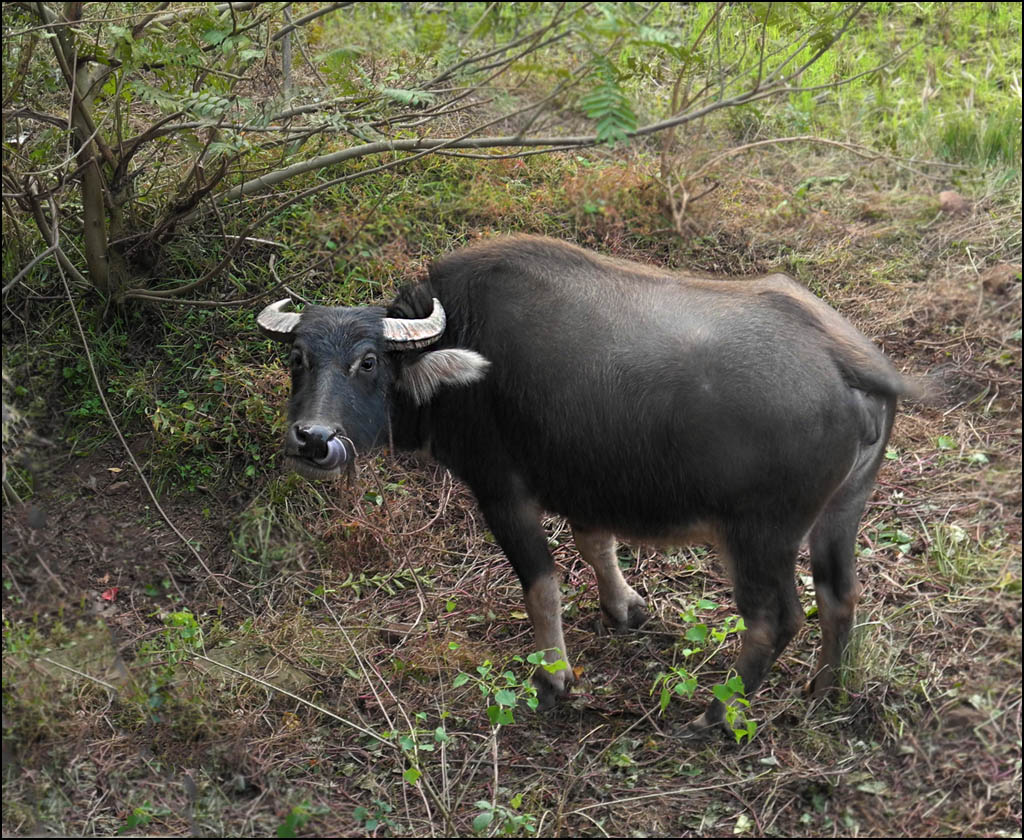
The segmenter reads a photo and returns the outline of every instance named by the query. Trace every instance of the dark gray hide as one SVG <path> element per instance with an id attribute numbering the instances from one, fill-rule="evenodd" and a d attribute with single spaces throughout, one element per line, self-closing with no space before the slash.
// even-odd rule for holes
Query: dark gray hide
<path id="1" fill-rule="evenodd" d="M 793 576 L 797 548 L 808 535 L 824 643 L 809 688 L 817 695 L 831 687 L 851 625 L 858 593 L 853 550 L 859 521 L 889 435 L 898 398 L 912 389 L 872 344 L 825 304 L 783 274 L 748 280 L 705 280 L 609 259 L 548 238 L 519 237 L 495 240 L 451 254 L 432 266 L 427 282 L 404 290 L 388 309 L 311 308 L 277 326 L 269 306 L 260 325 L 292 345 L 293 390 L 286 452 L 292 464 L 311 476 L 337 475 L 347 459 L 390 437 L 399 448 L 425 448 L 467 483 L 521 581 L 538 648 L 548 650 L 549 662 L 565 658 L 557 576 L 540 521 L 542 509 L 567 517 L 582 555 L 595 569 L 604 620 L 616 627 L 638 627 L 646 618 L 643 599 L 624 581 L 615 558 L 614 537 L 669 544 L 698 540 L 715 542 L 734 578 L 736 604 L 747 625 L 736 667 L 750 696 L 803 621 Z M 448 325 L 426 349 L 391 340 L 432 312 L 434 297 L 442 304 Z M 539 676 L 546 699 L 567 693 L 573 679 L 570 667 Z M 716 699 L 694 724 L 700 729 L 721 722 L 725 709 Z M 321 460 L 340 450 L 338 463 Z"/>

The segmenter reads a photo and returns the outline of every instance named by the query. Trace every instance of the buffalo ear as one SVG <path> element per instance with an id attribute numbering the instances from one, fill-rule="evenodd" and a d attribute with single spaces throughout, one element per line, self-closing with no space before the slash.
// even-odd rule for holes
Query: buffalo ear
<path id="1" fill-rule="evenodd" d="M 456 348 L 451 348 L 425 353 L 409 364 L 403 367 L 396 385 L 400 389 L 409 393 L 415 403 L 421 405 L 427 403 L 442 386 L 465 386 L 481 380 L 492 363 L 475 351 Z"/>

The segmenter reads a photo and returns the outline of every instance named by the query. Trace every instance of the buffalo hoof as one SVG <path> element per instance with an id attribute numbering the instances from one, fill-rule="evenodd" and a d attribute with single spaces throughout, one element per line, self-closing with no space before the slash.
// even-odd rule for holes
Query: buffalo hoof
<path id="1" fill-rule="evenodd" d="M 701 741 L 719 737 L 726 734 L 731 734 L 724 720 L 717 720 L 709 717 L 707 711 L 686 725 L 680 736 L 685 739 Z"/>
<path id="2" fill-rule="evenodd" d="M 629 629 L 638 629 L 644 626 L 650 619 L 650 615 L 646 608 L 645 604 L 642 603 L 638 604 L 631 604 L 628 612 L 627 621 L 627 625 Z"/>
<path id="3" fill-rule="evenodd" d="M 601 604 L 601 616 L 603 625 L 614 631 L 621 631 L 638 629 L 649 621 L 650 615 L 647 611 L 645 601 L 634 593 L 636 599 L 630 598 L 624 603 L 616 605 L 611 609 L 606 604 Z"/>
<path id="4" fill-rule="evenodd" d="M 835 681 L 831 669 L 823 669 L 816 674 L 803 688 L 803 693 L 807 698 L 815 700 L 820 700 L 824 699 L 830 695 L 835 687 Z"/>
<path id="5" fill-rule="evenodd" d="M 532 680 L 537 692 L 538 704 L 538 711 L 548 711 L 554 708 L 562 701 L 569 697 L 575 678 L 571 669 L 564 668 L 552 673 L 538 668 Z"/>

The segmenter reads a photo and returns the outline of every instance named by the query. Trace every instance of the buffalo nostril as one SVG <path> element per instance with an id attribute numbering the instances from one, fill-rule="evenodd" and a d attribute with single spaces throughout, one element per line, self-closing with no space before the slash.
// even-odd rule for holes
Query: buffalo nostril
<path id="1" fill-rule="evenodd" d="M 295 435 L 298 442 L 298 453 L 301 457 L 313 460 L 321 460 L 327 457 L 330 451 L 329 441 L 333 436 L 333 430 L 319 425 L 304 425 L 295 427 Z"/>

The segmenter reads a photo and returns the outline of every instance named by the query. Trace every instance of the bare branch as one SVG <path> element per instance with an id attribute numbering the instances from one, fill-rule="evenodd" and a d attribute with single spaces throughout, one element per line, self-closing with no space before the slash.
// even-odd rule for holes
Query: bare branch
<path id="1" fill-rule="evenodd" d="M 23 118 L 53 125 L 62 129 L 67 129 L 67 120 L 51 115 L 35 111 L 27 107 L 23 107 L 10 111 L 3 111 L 3 121 Z"/>
<path id="2" fill-rule="evenodd" d="M 161 129 L 172 120 L 182 115 L 183 112 L 179 111 L 159 120 L 136 137 L 126 142 L 127 149 L 123 152 L 117 171 L 126 171 L 128 163 L 134 156 L 144 143 L 161 135 Z"/>
<path id="3" fill-rule="evenodd" d="M 114 166 L 113 155 L 100 136 L 89 109 L 84 102 L 85 95 L 81 92 L 77 82 L 80 72 L 84 72 L 84 68 L 76 68 L 77 60 L 73 44 L 68 39 L 67 32 L 60 28 L 54 28 L 55 36 L 50 39 L 59 66 L 72 97 L 72 113 L 81 121 L 84 135 L 92 136 L 90 142 L 95 142 L 105 161 Z M 35 4 L 39 16 L 46 24 L 53 25 L 59 23 L 61 19 L 44 3 L 40 2 Z"/>
<path id="4" fill-rule="evenodd" d="M 562 22 L 567 22 L 590 7 L 593 3 L 586 3 L 576 9 L 563 21 L 557 16 L 562 12 L 561 7 L 548 24 L 516 40 L 500 46 L 488 52 L 462 60 L 446 70 L 424 85 L 427 89 L 435 87 L 450 78 L 461 69 L 471 64 L 486 60 L 494 56 L 501 54 L 538 38 Z"/>
<path id="5" fill-rule="evenodd" d="M 801 73 L 819 60 L 821 56 L 837 42 L 847 30 L 866 3 L 860 3 L 854 7 L 839 31 L 806 62 L 798 69 L 783 78 L 781 74 L 784 68 L 803 52 L 814 33 L 811 33 L 801 41 L 797 47 L 783 63 L 776 68 L 766 79 L 769 83 L 785 83 L 793 79 L 798 78 Z"/>
<path id="6" fill-rule="evenodd" d="M 3 99 L 3 107 L 7 107 L 20 93 L 26 79 L 38 38 L 37 36 L 32 36 L 21 50 L 18 63 L 12 75 L 13 80 Z"/>
<path id="7" fill-rule="evenodd" d="M 539 149 L 535 149 L 509 153 L 495 154 L 471 153 L 463 153 L 445 150 L 439 150 L 435 152 L 437 155 L 458 158 L 489 160 L 493 161 L 496 160 L 521 158 L 542 154 L 549 154 L 563 151 L 567 151 L 579 147 L 575 146 L 554 146 Z"/>
<path id="8" fill-rule="evenodd" d="M 325 7 L 314 11 L 292 21 L 272 35 L 270 39 L 272 43 L 279 40 L 296 29 L 319 17 L 340 9 L 353 5 L 353 2 L 336 2 Z"/>
<path id="9" fill-rule="evenodd" d="M 807 69 L 814 64 L 830 49 L 838 42 L 848 29 L 856 17 L 866 4 L 860 2 L 851 12 L 847 19 L 838 31 L 834 35 L 813 54 L 811 58 L 802 65 L 793 73 L 786 80 L 798 78 Z"/>
<path id="10" fill-rule="evenodd" d="M 148 12 L 136 12 L 125 15 L 105 17 L 104 22 L 110 23 L 134 21 L 142 18 L 145 28 L 154 23 L 166 23 L 195 14 L 209 11 L 209 7 L 205 4 L 198 4 L 156 16 Z M 4 38 L 14 38 L 45 30 L 56 30 L 75 26 L 83 21 L 56 20 L 54 21 L 4 34 Z M 236 2 L 215 4 L 214 9 L 219 13 L 226 11 L 232 6 L 239 11 L 246 11 L 260 4 L 256 2 Z M 169 3 L 161 3 L 157 11 L 170 5 Z M 24 8 L 35 4 L 19 3 Z"/>
<path id="11" fill-rule="evenodd" d="M 388 152 L 408 151 L 428 153 L 440 149 L 471 149 L 513 147 L 583 147 L 597 145 L 600 141 L 596 135 L 561 137 L 524 137 L 516 135 L 495 137 L 427 138 L 384 140 L 352 147 L 316 157 L 252 179 L 228 191 L 223 198 L 228 201 L 261 192 L 293 177 L 361 157 Z M 721 108 L 750 101 L 785 90 L 779 88 L 758 92 L 751 91 L 726 100 L 721 100 L 701 109 L 645 126 L 627 134 L 628 137 L 638 137 L 659 132 L 667 128 L 689 122 Z M 508 119 L 507 115 L 491 122 Z"/>
<path id="12" fill-rule="evenodd" d="M 49 243 L 54 250 L 59 263 L 68 274 L 77 282 L 84 285 L 89 285 L 88 281 L 70 261 L 64 252 L 59 246 L 60 238 L 59 224 L 54 210 L 52 227 L 46 219 L 39 199 L 40 189 L 34 177 L 28 183 L 25 194 L 30 202 L 32 214 L 37 227 L 45 242 Z M 51 201 L 51 208 L 55 207 Z"/>
<path id="13" fill-rule="evenodd" d="M 131 34 L 133 39 L 137 40 L 147 26 L 160 16 L 161 13 L 170 6 L 170 2 L 161 2 L 154 11 L 148 14 L 138 23 L 133 26 Z"/>
<path id="14" fill-rule="evenodd" d="M 55 252 L 57 248 L 56 244 L 51 246 L 31 260 L 10 282 L 3 286 L 2 293 L 4 296 L 27 275 L 35 265 Z"/>

